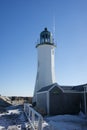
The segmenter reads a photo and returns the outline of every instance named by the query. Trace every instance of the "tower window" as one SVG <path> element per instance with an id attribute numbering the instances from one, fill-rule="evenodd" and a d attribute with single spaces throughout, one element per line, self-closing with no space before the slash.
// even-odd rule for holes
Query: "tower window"
<path id="1" fill-rule="evenodd" d="M 44 38 L 44 35 L 42 35 L 42 38 Z"/>
<path id="2" fill-rule="evenodd" d="M 54 56 L 54 50 L 52 48 L 52 53 Z"/>
<path id="3" fill-rule="evenodd" d="M 46 39 L 48 37 L 46 33 Z"/>

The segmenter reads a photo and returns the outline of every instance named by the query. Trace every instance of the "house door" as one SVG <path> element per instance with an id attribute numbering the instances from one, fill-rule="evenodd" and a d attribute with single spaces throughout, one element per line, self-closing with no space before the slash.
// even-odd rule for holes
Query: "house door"
<path id="1" fill-rule="evenodd" d="M 49 98 L 49 107 L 50 111 L 49 109 L 50 115 L 54 115 L 61 114 L 61 110 L 63 109 L 63 104 L 62 103 L 63 97 L 61 92 L 58 88 L 57 86 L 56 88 L 54 88 L 50 91 L 49 96 L 50 100 Z M 61 105 L 60 106 L 60 104 L 61 104 Z"/>

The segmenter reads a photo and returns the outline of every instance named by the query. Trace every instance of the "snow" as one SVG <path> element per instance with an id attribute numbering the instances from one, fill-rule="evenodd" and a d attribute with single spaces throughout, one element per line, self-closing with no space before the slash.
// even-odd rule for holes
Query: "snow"
<path id="1" fill-rule="evenodd" d="M 14 129 L 17 130 L 15 129 L 22 130 L 22 129 L 25 130 L 23 129 L 27 126 L 25 125 L 28 124 L 28 121 L 24 113 L 23 109 L 23 105 L 16 105 L 18 106 L 13 106 L 6 108 L 6 112 L 5 112 L 1 114 L 0 115 L 0 130 L 6 130 L 6 129 L 10 130 Z"/>
<path id="2" fill-rule="evenodd" d="M 44 117 L 44 120 L 42 126 L 43 126 L 43 130 L 87 130 L 87 116 L 86 116 L 81 112 L 80 111 L 79 115 L 60 115 L 52 116 Z M 23 130 L 27 127 L 28 129 L 29 125 L 29 124 L 28 120 L 27 120 L 23 110 L 23 106 L 21 105 L 16 105 L 18 106 L 13 106 L 6 108 L 6 112 L 5 112 L 1 114 L 0 115 L 0 130 L 8 130 L 6 129 L 10 130 L 14 129 L 17 130 L 15 129 L 19 130 Z"/>
<path id="3" fill-rule="evenodd" d="M 59 115 L 51 117 L 46 117 L 45 120 L 47 123 L 43 123 L 43 130 L 87 130 L 87 116 L 83 115 L 85 114 L 80 113 L 79 115 Z"/>

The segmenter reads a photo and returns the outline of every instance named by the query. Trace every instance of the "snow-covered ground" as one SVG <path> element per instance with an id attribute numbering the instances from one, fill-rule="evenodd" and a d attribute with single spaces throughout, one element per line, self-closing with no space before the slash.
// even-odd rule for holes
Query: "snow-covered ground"
<path id="1" fill-rule="evenodd" d="M 46 117 L 45 119 L 47 123 L 45 123 L 43 124 L 44 128 L 44 130 L 87 130 L 87 116 L 86 116 L 81 113 L 78 115 L 61 115 L 50 117 Z"/>
<path id="2" fill-rule="evenodd" d="M 16 129 L 21 130 L 25 130 L 26 124 L 28 124 L 28 121 L 23 111 L 23 106 L 22 105 L 19 105 L 15 106 L 11 106 L 7 108 L 6 107 L 6 112 L 5 112 L 1 114 L 0 115 L 0 130 L 5 130 L 3 128 L 10 130 L 18 130 Z"/>
<path id="3" fill-rule="evenodd" d="M 87 130 L 87 116 L 86 116 L 81 113 L 78 115 L 60 115 L 49 117 L 44 117 L 43 128 L 43 130 Z M 27 120 L 23 110 L 23 105 L 19 105 L 15 106 L 11 106 L 7 108 L 6 107 L 6 112 L 5 112 L 1 114 L 0 115 L 0 130 L 26 130 L 26 126 L 28 126 L 28 120 Z M 6 129 L 3 129 L 4 128 Z"/>

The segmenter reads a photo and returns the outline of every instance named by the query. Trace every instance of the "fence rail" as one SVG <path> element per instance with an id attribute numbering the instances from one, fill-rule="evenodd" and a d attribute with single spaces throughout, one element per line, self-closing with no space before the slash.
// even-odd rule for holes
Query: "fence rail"
<path id="1" fill-rule="evenodd" d="M 30 104 L 26 103 L 24 105 L 24 111 L 30 124 L 32 130 L 43 130 L 42 125 L 43 121 L 43 117 L 30 106 Z"/>

